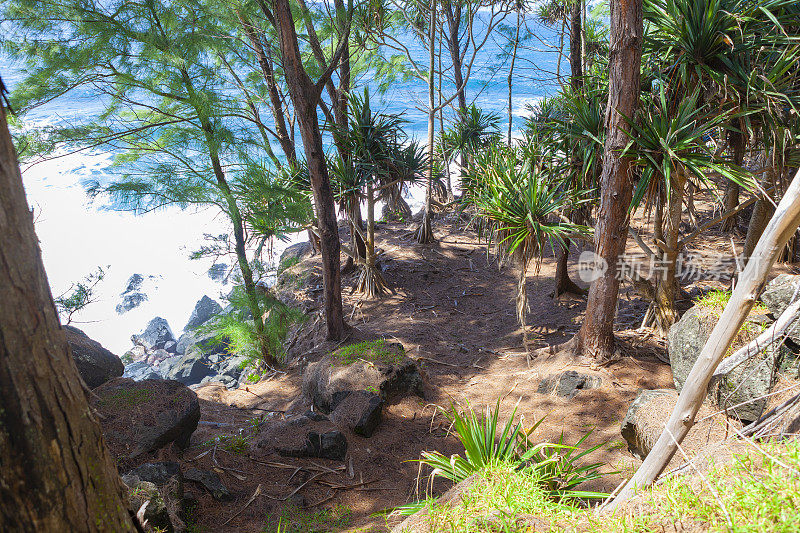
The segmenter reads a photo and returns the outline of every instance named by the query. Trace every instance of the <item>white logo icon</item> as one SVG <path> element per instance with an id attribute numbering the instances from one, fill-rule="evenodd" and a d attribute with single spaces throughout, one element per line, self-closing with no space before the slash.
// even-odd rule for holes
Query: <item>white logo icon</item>
<path id="1" fill-rule="evenodd" d="M 578 268 L 578 274 L 580 279 L 585 282 L 591 283 L 600 278 L 608 269 L 608 264 L 606 260 L 592 251 L 582 251 L 579 257 Z"/>

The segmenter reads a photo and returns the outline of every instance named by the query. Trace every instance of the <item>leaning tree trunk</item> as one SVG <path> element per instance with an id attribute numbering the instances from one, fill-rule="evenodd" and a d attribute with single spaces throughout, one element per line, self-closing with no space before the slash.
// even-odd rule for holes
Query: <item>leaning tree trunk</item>
<path id="1" fill-rule="evenodd" d="M 28 209 L 17 160 L 8 129 L 4 110 L 0 107 L 0 455 L 0 531 L 66 532 L 71 531 L 134 531 L 135 527 L 128 513 L 115 463 L 107 451 L 97 418 L 89 408 L 85 392 L 56 313 L 43 265 L 31 213 Z"/>
<path id="2" fill-rule="evenodd" d="M 581 54 L 582 46 L 581 17 L 581 6 L 579 2 L 573 2 L 570 14 L 570 59 L 571 71 L 570 84 L 573 91 L 578 92 L 583 84 L 582 58 Z M 585 291 L 576 284 L 569 278 L 568 267 L 570 240 L 565 240 L 565 245 L 560 247 L 557 256 L 554 297 L 557 297 L 564 293 L 585 294 Z M 571 156 L 573 166 L 581 166 L 581 161 L 574 152 Z"/>
<path id="3" fill-rule="evenodd" d="M 584 322 L 575 339 L 577 351 L 602 360 L 612 358 L 614 351 L 614 338 L 613 329 L 620 282 L 617 276 L 617 260 L 624 253 L 629 225 L 628 211 L 632 198 L 631 157 L 620 155 L 629 142 L 629 126 L 624 118 L 634 116 L 639 95 L 643 29 L 642 0 L 611 1 L 610 83 L 607 119 L 608 129 L 604 150 L 599 213 L 595 229 L 595 253 L 609 266 L 590 287 Z"/>
<path id="4" fill-rule="evenodd" d="M 416 239 L 418 243 L 425 244 L 434 242 L 431 221 L 432 214 L 431 207 L 435 150 L 434 140 L 435 118 L 434 82 L 435 50 L 436 10 L 436 0 L 432 0 L 430 8 L 429 50 L 428 97 L 428 166 L 426 180 L 426 198 L 424 211 L 421 223 L 416 233 Z"/>
<path id="5" fill-rule="evenodd" d="M 681 169 L 674 173 L 675 180 L 668 203 L 667 216 L 664 221 L 666 226 L 662 232 L 663 238 L 658 239 L 666 245 L 664 249 L 659 250 L 658 256 L 659 262 L 656 272 L 655 283 L 655 296 L 654 305 L 656 330 L 662 335 L 666 335 L 671 325 L 677 321 L 678 315 L 675 302 L 678 289 L 676 274 L 678 252 L 679 228 L 682 216 L 683 193 L 686 181 L 685 170 Z"/>
<path id="6" fill-rule="evenodd" d="M 340 257 L 340 245 L 334 200 L 324 155 L 323 145 L 316 111 L 320 96 L 321 89 L 312 82 L 305 70 L 299 48 L 295 25 L 288 0 L 274 0 L 274 15 L 283 62 L 284 73 L 300 127 L 317 213 L 323 268 L 324 306 L 329 340 L 338 340 L 342 338 L 345 330 L 343 315 L 341 288 Z"/>
<path id="7" fill-rule="evenodd" d="M 709 384 L 716 368 L 726 355 L 727 351 L 753 306 L 778 255 L 800 224 L 800 173 L 799 171 L 779 204 L 773 217 L 754 250 L 752 260 L 748 262 L 730 299 L 689 374 L 677 402 L 663 431 L 642 464 L 613 501 L 607 506 L 607 510 L 613 510 L 640 489 L 650 485 L 667 465 L 690 429 L 707 393 Z"/>

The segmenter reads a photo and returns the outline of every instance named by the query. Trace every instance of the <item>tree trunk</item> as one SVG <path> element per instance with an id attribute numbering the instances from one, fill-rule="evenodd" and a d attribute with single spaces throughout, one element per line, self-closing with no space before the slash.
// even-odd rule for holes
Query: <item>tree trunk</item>
<path id="1" fill-rule="evenodd" d="M 297 35 L 288 0 L 274 0 L 274 13 L 283 61 L 283 66 L 290 94 L 299 123 L 310 176 L 317 216 L 323 264 L 324 304 L 329 340 L 340 340 L 344 333 L 344 326 L 341 291 L 340 246 L 334 199 L 330 185 L 316 109 L 320 98 L 319 89 L 311 80 L 305 70 L 299 48 Z"/>
<path id="2" fill-rule="evenodd" d="M 734 164 L 741 166 L 744 158 L 745 142 L 745 138 L 743 132 L 730 130 L 728 136 L 730 145 L 733 150 L 733 160 Z M 733 209 L 739 204 L 740 186 L 736 183 L 732 181 L 728 181 L 725 189 L 723 201 L 723 213 Z M 736 228 L 738 221 L 738 215 L 733 215 L 722 222 L 722 231 L 729 232 Z M 735 119 L 734 126 L 741 130 L 742 124 L 741 119 Z"/>
<path id="3" fill-rule="evenodd" d="M 512 56 L 507 81 L 508 79 L 508 120 L 507 143 L 510 147 L 512 143 L 513 106 L 512 92 L 513 84 L 513 76 L 516 60 L 519 42 L 519 38 L 521 18 L 521 9 L 518 8 L 516 14 L 516 22 L 514 42 Z M 449 179 L 449 172 L 448 174 L 448 181 Z"/>
<path id="4" fill-rule="evenodd" d="M 604 150 L 599 213 L 595 229 L 595 253 L 607 263 L 608 269 L 591 285 L 584 322 L 576 337 L 578 351 L 602 360 L 612 358 L 614 351 L 614 340 L 613 329 L 620 282 L 617 276 L 617 259 L 624 253 L 629 224 L 628 211 L 632 199 L 631 158 L 619 156 L 630 140 L 627 132 L 629 126 L 623 117 L 633 117 L 638 101 L 643 33 L 642 0 L 611 1 L 610 83 L 607 119 L 608 129 Z"/>
<path id="5" fill-rule="evenodd" d="M 115 463 L 107 451 L 98 421 L 88 405 L 85 392 L 56 313 L 46 276 L 4 110 L 0 105 L 0 303 L 0 435 L 0 531 L 65 532 L 136 531 L 128 512 Z"/>
<path id="6" fill-rule="evenodd" d="M 271 55 L 266 53 L 259 34 L 247 19 L 240 15 L 239 20 L 253 48 L 267 86 L 276 135 L 286 158 L 291 166 L 297 166 L 297 159 L 294 141 L 289 135 L 286 125 L 282 102 L 275 78 Z"/>
<path id="7" fill-rule="evenodd" d="M 435 92 L 434 81 L 435 55 L 436 5 L 436 0 L 432 0 L 430 8 L 429 39 L 429 60 L 428 91 L 429 95 L 428 106 L 428 166 L 426 180 L 426 201 L 422 220 L 416 234 L 416 241 L 421 244 L 431 243 L 435 240 L 432 232 L 431 221 L 432 214 L 431 209 L 435 148 L 434 141 L 435 119 L 435 103 L 434 96 Z"/>
<path id="8" fill-rule="evenodd" d="M 748 227 L 748 229 L 744 244 L 742 253 L 745 261 L 751 256 L 756 245 L 774 212 L 774 207 L 768 199 L 760 198 L 755 203 Z"/>
<path id="9" fill-rule="evenodd" d="M 583 77 L 581 51 L 582 36 L 581 29 L 581 6 L 580 2 L 574 2 L 571 7 L 570 18 L 570 59 L 571 71 L 570 84 L 573 91 L 578 92 L 583 85 Z M 586 292 L 569 278 L 568 267 L 570 241 L 566 239 L 565 246 L 561 247 L 558 253 L 555 280 L 554 298 L 566 293 L 582 294 Z M 579 167 L 582 163 L 574 152 L 571 156 L 573 166 Z"/>
<path id="10" fill-rule="evenodd" d="M 677 321 L 678 315 L 675 303 L 677 289 L 676 266 L 678 253 L 679 229 L 682 216 L 683 191 L 685 186 L 686 180 L 683 170 L 674 172 L 675 183 L 673 185 L 668 205 L 665 231 L 661 232 L 666 249 L 659 252 L 659 263 L 656 267 L 655 288 L 655 315 L 656 329 L 659 334 L 666 336 L 670 326 Z"/>
<path id="11" fill-rule="evenodd" d="M 462 6 L 460 2 L 451 2 L 443 3 L 443 9 L 448 25 L 449 33 L 446 39 L 452 62 L 455 86 L 458 93 L 458 104 L 459 108 L 462 112 L 467 110 L 465 91 L 467 90 L 463 85 L 462 58 L 461 53 L 459 36 L 461 21 Z M 433 29 L 430 34 L 433 35 Z M 433 40 L 430 45 L 433 46 Z"/>
<path id="12" fill-rule="evenodd" d="M 730 299 L 689 374 L 673 411 L 655 445 L 634 475 L 606 509 L 611 511 L 633 495 L 636 490 L 649 486 L 663 470 L 692 426 L 695 418 L 707 394 L 709 384 L 715 370 L 722 360 L 753 306 L 778 255 L 800 224 L 800 172 L 798 172 L 782 199 L 773 217 L 754 250 L 753 259 L 748 262 Z"/>

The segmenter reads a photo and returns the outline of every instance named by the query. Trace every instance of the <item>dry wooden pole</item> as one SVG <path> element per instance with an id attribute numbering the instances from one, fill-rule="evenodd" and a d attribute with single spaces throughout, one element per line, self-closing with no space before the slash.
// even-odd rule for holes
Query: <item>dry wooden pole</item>
<path id="1" fill-rule="evenodd" d="M 606 506 L 604 510 L 613 510 L 634 494 L 636 490 L 649 486 L 664 469 L 693 424 L 697 413 L 706 395 L 708 385 L 715 370 L 725 355 L 730 345 L 749 313 L 779 253 L 800 224 L 800 172 L 798 172 L 782 199 L 748 262 L 732 295 L 721 316 L 688 376 L 676 405 L 661 435 L 643 463 L 614 500 Z"/>

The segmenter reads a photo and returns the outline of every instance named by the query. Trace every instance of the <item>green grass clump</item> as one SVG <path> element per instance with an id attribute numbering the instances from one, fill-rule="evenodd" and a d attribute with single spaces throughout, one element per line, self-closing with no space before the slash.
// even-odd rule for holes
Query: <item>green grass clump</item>
<path id="1" fill-rule="evenodd" d="M 269 518 L 262 533 L 327 533 L 347 527 L 352 521 L 352 510 L 339 504 L 331 508 L 314 511 L 307 511 L 293 507 L 287 507 L 283 509 L 279 516 Z"/>
<path id="2" fill-rule="evenodd" d="M 601 477 L 599 470 L 601 463 L 582 464 L 583 458 L 606 444 L 602 443 L 581 451 L 577 451 L 592 432 L 588 431 L 574 446 L 566 445 L 562 435 L 557 443 L 544 442 L 535 444 L 531 441 L 531 435 L 544 420 L 544 417 L 527 430 L 521 422 L 514 423 L 516 407 L 498 435 L 500 403 L 499 399 L 494 409 L 479 415 L 469 407 L 462 415 L 454 406 L 443 414 L 452 422 L 454 431 L 465 448 L 464 457 L 454 455 L 449 458 L 436 451 L 423 453 L 420 462 L 432 468 L 431 476 L 443 477 L 457 483 L 481 471 L 501 465 L 506 465 L 518 470 L 524 470 L 538 479 L 543 493 L 552 498 L 560 500 L 577 497 L 602 498 L 607 494 L 575 490 L 578 485 Z"/>
<path id="3" fill-rule="evenodd" d="M 332 353 L 334 360 L 340 364 L 349 365 L 354 363 L 359 360 L 363 360 L 374 363 L 397 364 L 401 363 L 405 357 L 402 350 L 395 351 L 389 348 L 385 340 L 382 339 L 373 341 L 365 341 L 343 347 Z"/>
<path id="4" fill-rule="evenodd" d="M 297 257 L 289 257 L 279 262 L 277 269 L 277 275 L 281 275 L 284 271 L 300 263 L 300 259 Z"/>
<path id="5" fill-rule="evenodd" d="M 732 295 L 732 291 L 722 290 L 714 290 L 707 293 L 695 300 L 695 304 L 706 310 L 715 312 L 717 314 L 721 313 L 729 301 Z M 753 307 L 751 313 L 756 313 L 758 314 L 767 312 L 768 310 L 764 304 L 760 302 L 756 302 Z"/>
<path id="6" fill-rule="evenodd" d="M 432 499 L 417 506 L 428 510 L 430 530 L 454 533 L 502 532 L 507 533 L 529 533 L 533 531 L 609 533 L 613 532 L 646 533 L 653 531 L 701 531 L 747 533 L 800 531 L 800 443 L 793 440 L 759 444 L 760 450 L 752 446 L 723 464 L 711 464 L 703 470 L 703 478 L 695 473 L 670 478 L 657 487 L 649 489 L 634 502 L 613 514 L 597 514 L 574 500 L 553 500 L 542 486 L 542 479 L 530 468 L 521 469 L 503 462 L 481 469 L 461 500 L 449 505 L 439 505 Z M 538 522 L 534 526 L 528 517 L 534 517 Z"/>

